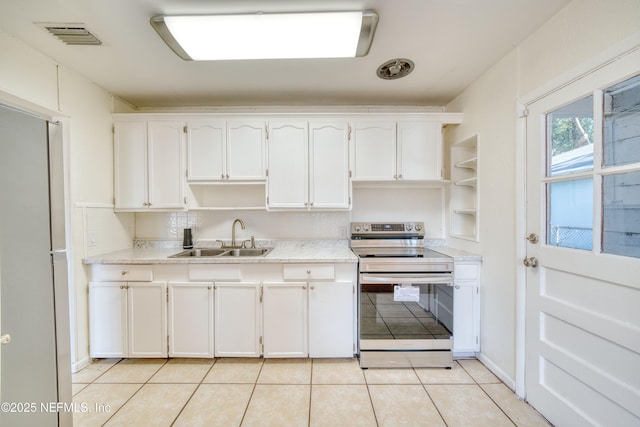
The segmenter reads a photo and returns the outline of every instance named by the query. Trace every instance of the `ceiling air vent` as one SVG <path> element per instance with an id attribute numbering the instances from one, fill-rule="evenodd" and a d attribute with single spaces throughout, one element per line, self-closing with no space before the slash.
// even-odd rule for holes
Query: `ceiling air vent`
<path id="1" fill-rule="evenodd" d="M 103 43 L 82 24 L 41 24 L 47 31 L 55 36 L 67 45 L 100 45 Z"/>
<path id="2" fill-rule="evenodd" d="M 381 78 L 387 80 L 391 80 L 400 78 L 405 76 L 412 72 L 415 66 L 411 60 L 403 58 L 398 58 L 386 62 L 380 66 L 377 70 L 377 75 Z"/>

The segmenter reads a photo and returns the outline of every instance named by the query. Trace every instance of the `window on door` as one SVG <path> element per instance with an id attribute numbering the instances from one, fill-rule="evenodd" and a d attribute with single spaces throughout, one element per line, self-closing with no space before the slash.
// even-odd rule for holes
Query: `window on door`
<path id="1" fill-rule="evenodd" d="M 547 244 L 560 247 L 640 258 L 640 75 L 593 93 L 546 114 L 547 161 L 545 182 L 547 202 Z"/>

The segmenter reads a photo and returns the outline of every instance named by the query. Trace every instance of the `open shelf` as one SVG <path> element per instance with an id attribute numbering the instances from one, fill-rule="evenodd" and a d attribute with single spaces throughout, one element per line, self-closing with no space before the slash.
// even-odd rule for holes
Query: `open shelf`
<path id="1" fill-rule="evenodd" d="M 479 241 L 478 205 L 479 206 L 477 173 L 478 167 L 478 136 L 476 135 L 451 145 L 451 180 L 452 184 L 450 192 L 450 236 L 467 240 Z"/>
<path id="2" fill-rule="evenodd" d="M 198 182 L 198 184 L 188 186 L 192 197 L 189 197 L 189 210 L 266 210 L 265 183 L 211 184 L 206 185 Z"/>

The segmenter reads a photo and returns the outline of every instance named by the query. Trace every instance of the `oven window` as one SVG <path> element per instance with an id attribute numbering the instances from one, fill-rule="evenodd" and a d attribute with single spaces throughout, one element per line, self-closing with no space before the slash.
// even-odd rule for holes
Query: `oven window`
<path id="1" fill-rule="evenodd" d="M 450 288 L 444 285 L 413 285 L 420 288 L 419 302 L 394 301 L 394 284 L 377 284 L 375 285 L 362 285 L 360 299 L 360 339 L 387 340 L 416 339 L 449 339 L 452 335 L 452 317 L 453 299 Z"/>

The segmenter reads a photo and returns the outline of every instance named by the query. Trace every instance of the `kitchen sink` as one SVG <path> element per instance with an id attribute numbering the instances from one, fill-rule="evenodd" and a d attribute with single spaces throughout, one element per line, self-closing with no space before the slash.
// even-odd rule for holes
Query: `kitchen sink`
<path id="1" fill-rule="evenodd" d="M 207 257 L 222 257 L 220 256 L 239 257 L 265 256 L 274 248 L 245 248 L 233 249 L 211 248 L 205 249 L 194 249 L 186 250 L 176 254 L 169 256 L 169 258 Z"/>
<path id="2" fill-rule="evenodd" d="M 243 257 L 254 256 L 263 256 L 269 253 L 273 248 L 241 248 L 239 249 L 232 249 L 222 254 L 221 256 Z"/>

